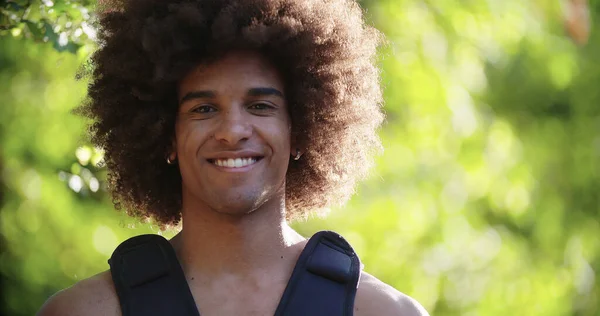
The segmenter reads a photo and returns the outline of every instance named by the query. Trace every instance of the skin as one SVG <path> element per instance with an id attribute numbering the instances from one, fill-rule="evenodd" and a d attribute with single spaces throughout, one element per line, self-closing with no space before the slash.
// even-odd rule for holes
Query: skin
<path id="1" fill-rule="evenodd" d="M 277 70 L 259 54 L 251 52 L 231 52 L 216 62 L 193 69 L 179 84 L 179 97 L 180 105 L 172 151 L 169 158 L 177 161 L 182 175 L 182 231 L 170 241 L 176 252 L 201 315 L 273 315 L 300 253 L 307 240 L 289 227 L 285 220 L 285 176 L 291 157 L 296 155 L 296 145 L 290 136 L 291 125 L 286 102 L 283 81 Z M 120 315 L 119 303 L 109 271 L 105 271 L 56 294 L 47 301 L 37 315 Z M 363 271 L 355 302 L 355 315 L 428 315 L 417 302 Z M 254 165 L 238 169 L 224 168 L 215 165 L 213 159 L 249 155 L 261 158 Z"/>

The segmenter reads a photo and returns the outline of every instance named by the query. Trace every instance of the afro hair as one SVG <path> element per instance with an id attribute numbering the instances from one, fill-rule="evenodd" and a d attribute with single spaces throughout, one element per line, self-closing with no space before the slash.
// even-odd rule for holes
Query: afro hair
<path id="1" fill-rule="evenodd" d="M 268 58 L 283 75 L 292 126 L 292 135 L 306 152 L 301 160 L 291 162 L 286 177 L 286 216 L 288 220 L 303 218 L 313 212 L 344 204 L 351 196 L 358 181 L 365 177 L 373 164 L 373 155 L 382 148 L 376 131 L 383 121 L 382 98 L 375 52 L 383 39 L 378 31 L 365 23 L 360 6 L 352 0 L 124 0 L 106 3 L 100 7 L 98 26 L 99 47 L 92 57 L 93 69 L 89 86 L 88 100 L 79 110 L 92 120 L 90 130 L 92 142 L 105 151 L 105 161 L 108 171 L 108 184 L 116 209 L 124 208 L 129 215 L 145 219 L 153 219 L 162 226 L 176 225 L 181 220 L 181 177 L 178 167 L 164 162 L 173 138 L 178 104 L 176 94 L 179 81 L 198 63 L 214 60 L 231 50 L 244 49 L 256 50 Z"/>

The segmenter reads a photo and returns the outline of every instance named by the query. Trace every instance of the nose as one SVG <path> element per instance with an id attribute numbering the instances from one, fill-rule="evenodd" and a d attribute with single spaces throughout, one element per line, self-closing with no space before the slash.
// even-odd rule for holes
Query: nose
<path id="1" fill-rule="evenodd" d="M 248 119 L 244 115 L 243 110 L 232 107 L 232 108 L 225 110 L 222 115 L 214 134 L 215 139 L 226 144 L 234 145 L 241 141 L 249 139 L 252 134 L 252 127 Z"/>

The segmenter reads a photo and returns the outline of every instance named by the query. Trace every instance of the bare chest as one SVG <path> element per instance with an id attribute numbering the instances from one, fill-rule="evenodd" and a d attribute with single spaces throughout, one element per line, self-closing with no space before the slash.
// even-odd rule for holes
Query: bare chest
<path id="1" fill-rule="evenodd" d="M 206 286 L 190 284 L 190 289 L 194 298 L 196 305 L 202 316 L 223 315 L 235 315 L 270 316 L 274 315 L 286 286 L 286 283 L 279 283 L 258 285 L 254 284 L 237 284 L 225 283 L 217 286 Z"/>

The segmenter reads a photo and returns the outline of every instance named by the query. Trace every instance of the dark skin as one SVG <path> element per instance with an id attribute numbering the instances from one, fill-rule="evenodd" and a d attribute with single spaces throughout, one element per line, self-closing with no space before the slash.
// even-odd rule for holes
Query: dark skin
<path id="1" fill-rule="evenodd" d="M 176 252 L 201 315 L 273 315 L 306 239 L 289 227 L 285 219 L 285 176 L 291 156 L 296 156 L 296 145 L 291 138 L 291 127 L 282 79 L 276 68 L 259 54 L 250 52 L 232 52 L 212 64 L 197 66 L 182 80 L 178 91 L 180 106 L 170 160 L 176 160 L 182 175 L 182 231 L 170 241 Z M 119 305 L 109 271 L 105 271 L 53 296 L 41 309 L 39 315 L 120 315 Z M 418 303 L 368 274 L 362 272 L 355 305 L 355 315 L 427 315 Z"/>

